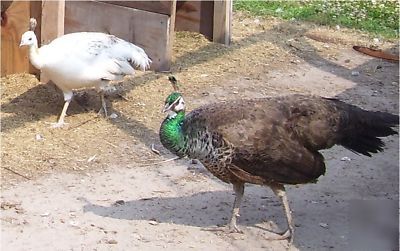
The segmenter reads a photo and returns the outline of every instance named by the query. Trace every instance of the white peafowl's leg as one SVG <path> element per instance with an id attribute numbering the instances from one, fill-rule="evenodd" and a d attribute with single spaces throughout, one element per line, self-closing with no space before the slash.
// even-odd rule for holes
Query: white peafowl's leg
<path id="1" fill-rule="evenodd" d="M 281 201 L 283 205 L 287 220 L 288 228 L 285 232 L 278 237 L 277 238 L 273 238 L 271 239 L 279 240 L 288 239 L 289 245 L 291 245 L 293 241 L 294 231 L 294 226 L 288 200 L 287 198 L 285 189 L 283 185 L 273 185 L 275 186 L 271 186 L 271 188 L 275 194 L 277 196 L 278 196 Z"/>
<path id="2" fill-rule="evenodd" d="M 107 117 L 108 116 L 107 111 L 105 99 L 104 95 L 105 97 L 104 91 L 101 90 L 99 91 L 100 93 L 101 102 L 102 106 L 99 111 L 98 114 L 100 114 L 103 109 L 104 112 L 105 117 Z"/>
<path id="3" fill-rule="evenodd" d="M 241 203 L 243 198 L 244 188 L 244 184 L 242 183 L 235 183 L 234 182 L 233 187 L 235 194 L 235 198 L 231 216 L 231 219 L 228 226 L 229 231 L 232 232 L 242 233 L 242 231 L 238 228 L 237 223 L 237 217 L 241 217 L 240 216 L 239 212 Z"/>
<path id="4" fill-rule="evenodd" d="M 66 123 L 64 121 L 65 115 L 66 117 L 66 112 L 72 99 L 73 94 L 72 91 L 68 91 L 70 92 L 64 92 L 64 96 L 65 102 L 61 113 L 57 123 L 52 123 L 51 128 L 59 128 L 63 127 Z"/>
<path id="5" fill-rule="evenodd" d="M 115 87 L 108 85 L 110 84 L 110 80 L 106 79 L 102 79 L 102 80 L 96 88 L 96 89 L 100 96 L 101 102 L 101 107 L 98 113 L 100 116 L 102 109 L 104 112 L 105 117 L 107 117 L 108 116 L 106 104 L 105 97 L 105 93 L 109 91 L 114 91 L 115 89 Z"/>

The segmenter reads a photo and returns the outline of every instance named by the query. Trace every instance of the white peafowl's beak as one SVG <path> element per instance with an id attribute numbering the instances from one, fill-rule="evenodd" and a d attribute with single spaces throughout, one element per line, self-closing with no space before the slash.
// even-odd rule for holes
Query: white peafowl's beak
<path id="1" fill-rule="evenodd" d="M 21 47 L 27 44 L 25 42 L 21 40 L 19 47 Z"/>

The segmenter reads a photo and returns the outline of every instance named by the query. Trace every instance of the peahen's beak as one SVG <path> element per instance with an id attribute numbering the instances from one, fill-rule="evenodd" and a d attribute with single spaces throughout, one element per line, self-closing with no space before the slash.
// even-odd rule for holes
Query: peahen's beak
<path id="1" fill-rule="evenodd" d="M 173 104 L 169 105 L 168 103 L 166 104 L 165 105 L 163 109 L 162 108 L 162 113 L 168 112 L 171 108 Z"/>

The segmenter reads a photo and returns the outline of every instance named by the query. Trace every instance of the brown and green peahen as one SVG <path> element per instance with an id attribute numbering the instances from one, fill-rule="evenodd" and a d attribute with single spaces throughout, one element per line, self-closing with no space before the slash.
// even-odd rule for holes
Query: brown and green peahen
<path id="1" fill-rule="evenodd" d="M 160 139 L 164 147 L 178 156 L 197 159 L 215 176 L 225 182 L 232 184 L 236 195 L 229 225 L 231 231 L 240 232 L 236 222 L 243 196 L 245 183 L 250 183 L 269 186 L 282 202 L 287 219 L 288 229 L 278 239 L 288 239 L 292 244 L 294 227 L 284 184 L 302 184 L 317 181 L 318 177 L 325 173 L 324 158 L 319 150 L 329 148 L 336 144 L 341 145 L 353 152 L 371 157 L 371 153 L 383 152 L 384 143 L 380 138 L 398 133 L 392 128 L 399 124 L 399 116 L 384 112 L 364 110 L 356 106 L 345 103 L 336 99 L 302 95 L 293 95 L 245 100 L 237 100 L 203 106 L 185 115 L 185 103 L 181 94 L 175 91 L 166 98 L 164 111 L 168 113 L 160 128 Z"/>

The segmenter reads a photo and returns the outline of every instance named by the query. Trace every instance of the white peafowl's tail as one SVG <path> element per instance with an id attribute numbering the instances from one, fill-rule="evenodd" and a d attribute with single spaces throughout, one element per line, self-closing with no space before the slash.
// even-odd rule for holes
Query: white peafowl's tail
<path id="1" fill-rule="evenodd" d="M 137 46 L 132 44 L 133 46 L 132 55 L 132 59 L 131 64 L 140 69 L 144 71 L 149 68 L 152 61 L 148 56 L 143 49 Z"/>

